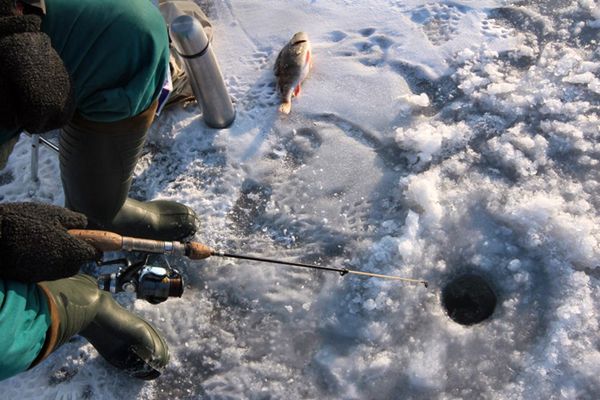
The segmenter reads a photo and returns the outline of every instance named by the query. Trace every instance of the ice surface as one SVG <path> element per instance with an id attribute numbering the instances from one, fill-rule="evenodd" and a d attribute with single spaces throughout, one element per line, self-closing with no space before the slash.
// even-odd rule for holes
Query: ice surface
<path id="1" fill-rule="evenodd" d="M 202 216 L 203 226 L 195 239 L 230 251 L 430 280 L 430 289 L 389 281 L 224 259 L 200 261 L 170 260 L 182 268 L 187 284 L 183 297 L 155 306 L 119 294 L 118 301 L 149 319 L 164 334 L 171 350 L 171 363 L 162 378 L 150 383 L 137 382 L 112 368 L 80 337 L 65 345 L 40 366 L 0 384 L 3 399 L 176 399 L 405 399 L 600 399 L 599 278 L 600 206 L 599 175 L 600 11 L 592 0 L 513 1 L 332 0 L 328 1 L 233 0 L 222 2 L 199 1 L 215 25 L 214 46 L 238 115 L 232 128 L 219 131 L 206 128 L 195 105 L 166 112 L 154 124 L 136 174 L 132 195 L 142 199 L 166 198 L 186 202 Z M 63 204 L 57 156 L 42 148 L 39 185 L 29 182 L 29 142 L 23 136 L 0 179 L 1 201 L 32 200 Z M 491 319 L 468 328 L 455 323 L 444 312 L 439 298 L 443 284 L 462 272 L 476 272 L 487 279 L 499 298 Z M 272 66 L 280 47 L 299 30 L 307 32 L 313 43 L 314 67 L 288 117 L 278 116 Z"/>

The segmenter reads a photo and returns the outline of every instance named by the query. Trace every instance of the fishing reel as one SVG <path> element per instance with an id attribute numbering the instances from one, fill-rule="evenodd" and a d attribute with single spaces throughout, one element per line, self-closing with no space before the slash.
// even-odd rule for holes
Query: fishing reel
<path id="1" fill-rule="evenodd" d="M 146 255 L 143 260 L 133 263 L 127 258 L 113 260 L 101 263 L 100 266 L 119 264 L 123 265 L 117 272 L 108 274 L 102 274 L 98 276 L 98 287 L 102 290 L 108 291 L 112 293 L 127 292 L 136 294 L 136 298 L 145 300 L 152 304 L 158 304 L 164 302 L 170 297 L 182 297 L 184 286 L 183 278 L 179 271 L 175 268 L 171 267 L 165 259 L 166 266 L 160 266 L 149 264 L 150 255 Z"/>

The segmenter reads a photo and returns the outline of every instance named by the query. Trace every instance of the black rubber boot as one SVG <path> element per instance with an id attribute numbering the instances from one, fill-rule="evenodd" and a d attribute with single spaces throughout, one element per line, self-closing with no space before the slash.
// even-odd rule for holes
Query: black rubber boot
<path id="1" fill-rule="evenodd" d="M 60 164 L 66 207 L 86 215 L 89 221 L 89 228 L 108 230 L 124 235 L 159 240 L 181 240 L 191 236 L 196 232 L 198 220 L 194 212 L 186 206 L 172 201 L 156 201 L 142 202 L 127 198 L 135 166 L 141 154 L 148 129 L 153 119 L 156 108 L 156 101 L 147 111 L 134 117 L 121 121 L 110 123 L 100 123 L 87 120 L 77 114 L 61 132 L 60 139 Z"/>
<path id="2" fill-rule="evenodd" d="M 98 289 L 96 281 L 88 275 L 80 274 L 69 278 L 52 281 L 39 282 L 39 286 L 48 298 L 52 321 L 45 347 L 42 351 L 43 355 L 37 363 L 77 333 L 86 338 L 109 363 L 135 377 L 146 380 L 156 379 L 168 363 L 169 354 L 167 345 L 161 336 L 151 325 L 141 318 L 119 306 L 109 293 Z"/>

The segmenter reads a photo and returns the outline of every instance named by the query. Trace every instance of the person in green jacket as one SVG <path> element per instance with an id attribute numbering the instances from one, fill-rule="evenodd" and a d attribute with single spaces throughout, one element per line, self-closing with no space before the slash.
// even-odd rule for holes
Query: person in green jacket
<path id="1" fill-rule="evenodd" d="M 0 146 L 0 167 L 4 164 L 20 132 L 40 133 L 60 127 L 60 167 L 66 207 L 86 215 L 91 228 L 113 231 L 124 235 L 163 240 L 180 240 L 193 235 L 197 228 L 197 216 L 191 209 L 179 203 L 161 200 L 142 202 L 127 197 L 131 185 L 134 168 L 141 154 L 148 130 L 155 116 L 169 71 L 169 44 L 166 24 L 158 9 L 148 0 L 0 0 Z"/>
<path id="2" fill-rule="evenodd" d="M 178 240 L 194 234 L 197 216 L 188 207 L 174 202 L 160 201 L 140 202 L 127 197 L 134 168 L 155 113 L 168 70 L 168 41 L 165 23 L 157 9 L 147 0 L 0 0 L 0 169 L 4 166 L 21 130 L 39 134 L 60 127 L 60 166 L 66 206 L 77 213 L 59 207 L 34 204 L 0 204 L 0 379 L 4 379 L 36 365 L 76 333 L 82 335 L 112 364 L 141 379 L 155 379 L 165 367 L 169 358 L 167 345 L 156 329 L 139 317 L 120 307 L 107 292 L 100 291 L 92 277 L 79 273 L 80 264 L 98 257 L 95 250 L 85 243 L 68 235 L 66 229 L 84 227 L 109 230 L 125 235 L 164 240 Z"/>
<path id="3" fill-rule="evenodd" d="M 58 206 L 32 203 L 0 203 L 0 381 L 36 366 L 56 349 L 77 334 L 85 337 L 108 362 L 136 378 L 148 380 L 158 378 L 170 359 L 167 344 L 155 328 L 143 319 L 119 306 L 108 292 L 100 291 L 95 280 L 90 276 L 79 273 L 80 266 L 86 262 L 96 260 L 99 256 L 96 250 L 84 241 L 70 235 L 66 230 L 86 228 L 87 222 L 86 216 Z"/>

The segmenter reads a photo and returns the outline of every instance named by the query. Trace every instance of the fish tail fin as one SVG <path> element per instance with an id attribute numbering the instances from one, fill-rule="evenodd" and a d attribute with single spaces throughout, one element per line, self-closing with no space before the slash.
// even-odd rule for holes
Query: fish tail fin
<path id="1" fill-rule="evenodd" d="M 279 111 L 284 114 L 289 114 L 291 110 L 291 102 L 283 102 L 279 107 Z"/>

